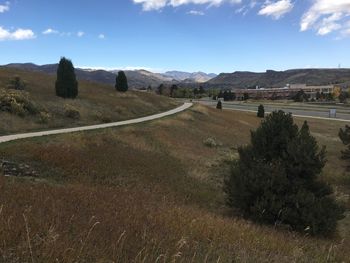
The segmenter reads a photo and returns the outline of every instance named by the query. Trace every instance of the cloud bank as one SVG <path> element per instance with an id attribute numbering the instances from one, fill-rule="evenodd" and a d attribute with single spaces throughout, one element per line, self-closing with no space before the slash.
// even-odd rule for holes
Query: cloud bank
<path id="1" fill-rule="evenodd" d="M 315 30 L 318 35 L 326 35 L 330 33 L 338 31 L 341 35 L 346 36 L 350 36 L 350 0 L 314 0 L 312 5 L 309 9 L 303 16 L 300 23 L 300 31 Z"/>
<path id="2" fill-rule="evenodd" d="M 20 28 L 12 32 L 0 26 L 0 41 L 13 40 L 23 40 L 32 39 L 36 37 L 33 31 L 29 29 L 22 29 Z"/>
<path id="3" fill-rule="evenodd" d="M 5 2 L 5 4 L 1 4 L 0 7 L 0 13 L 2 13 L 6 12 L 10 10 L 10 2 Z"/>
<path id="4" fill-rule="evenodd" d="M 235 4 L 240 3 L 243 1 L 241 0 L 134 0 L 132 1 L 136 4 L 141 4 L 144 11 L 157 10 L 159 10 L 167 6 L 177 7 L 182 5 L 195 4 L 214 6 L 219 6 L 224 3 L 230 3 Z"/>
<path id="5" fill-rule="evenodd" d="M 294 4 L 290 1 L 292 0 L 280 0 L 276 2 L 267 1 L 262 7 L 258 13 L 259 15 L 270 16 L 274 19 L 279 19 L 289 12 L 293 10 Z"/>

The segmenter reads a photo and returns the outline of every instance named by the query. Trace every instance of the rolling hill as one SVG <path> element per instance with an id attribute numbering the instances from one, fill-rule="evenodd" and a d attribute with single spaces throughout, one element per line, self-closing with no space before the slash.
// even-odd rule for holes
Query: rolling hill
<path id="1" fill-rule="evenodd" d="M 259 73 L 239 71 L 232 73 L 222 73 L 216 77 L 206 82 L 204 86 L 208 87 L 233 88 L 233 89 L 244 88 L 251 88 L 256 86 L 265 87 L 282 87 L 289 84 L 305 83 L 309 85 L 317 85 L 338 84 L 345 83 L 350 81 L 350 69 L 291 69 L 293 70 L 279 71 L 268 70 L 264 73 Z"/>
<path id="2" fill-rule="evenodd" d="M 55 84 L 56 76 L 37 71 L 21 70 L 14 68 L 10 68 L 0 67 L 0 135 L 18 132 L 31 131 L 64 127 L 69 127 L 80 126 L 110 122 L 134 118 L 161 112 L 175 107 L 178 103 L 171 99 L 164 96 L 158 96 L 149 92 L 131 91 L 124 93 L 116 92 L 113 86 L 84 80 L 79 81 L 79 95 L 75 100 L 58 98 L 55 94 Z M 21 91 L 6 89 L 10 82 L 17 75 L 25 84 L 25 90 Z M 47 65 L 41 69 L 50 71 L 55 67 Z"/>

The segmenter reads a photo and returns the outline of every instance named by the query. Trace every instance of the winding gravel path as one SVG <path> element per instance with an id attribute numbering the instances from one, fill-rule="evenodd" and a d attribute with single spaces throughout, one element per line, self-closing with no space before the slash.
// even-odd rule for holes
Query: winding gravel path
<path id="1" fill-rule="evenodd" d="M 0 136 L 0 143 L 2 143 L 16 140 L 21 139 L 53 135 L 69 133 L 91 130 L 93 130 L 121 126 L 140 123 L 158 119 L 178 113 L 183 111 L 189 108 L 194 104 L 191 103 L 184 103 L 183 105 L 174 109 L 161 113 L 144 117 L 128 120 L 110 123 L 79 127 L 53 130 L 27 133 L 10 135 L 4 136 Z"/>

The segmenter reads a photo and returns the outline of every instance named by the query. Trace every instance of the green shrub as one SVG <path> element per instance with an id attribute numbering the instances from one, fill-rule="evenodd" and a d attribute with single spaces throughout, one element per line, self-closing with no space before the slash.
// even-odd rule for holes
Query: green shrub
<path id="1" fill-rule="evenodd" d="M 217 142 L 215 138 L 210 137 L 208 138 L 203 141 L 204 145 L 212 148 L 213 147 L 221 146 L 219 145 L 221 144 Z"/>
<path id="2" fill-rule="evenodd" d="M 266 117 L 265 116 L 265 110 L 263 105 L 261 103 L 258 108 L 257 117 L 262 118 Z"/>
<path id="3" fill-rule="evenodd" d="M 326 161 L 325 156 L 325 148 L 319 149 L 316 140 L 311 136 L 306 121 L 300 131 L 293 121 L 292 116 L 281 111 L 274 112 L 265 119 L 257 130 L 251 133 L 251 145 L 239 148 L 239 160 L 234 163 L 231 175 L 225 182 L 225 190 L 227 194 L 227 202 L 230 207 L 234 208 L 246 217 L 261 223 L 286 225 L 294 230 L 315 235 L 332 235 L 335 231 L 337 222 L 343 215 L 343 210 L 332 197 L 332 189 L 319 178 Z"/>
<path id="4" fill-rule="evenodd" d="M 67 118 L 75 119 L 76 120 L 80 119 L 80 113 L 77 109 L 70 105 L 65 105 L 64 114 Z"/>
<path id="5" fill-rule="evenodd" d="M 220 99 L 217 104 L 216 108 L 221 110 L 222 108 L 222 103 Z"/>
<path id="6" fill-rule="evenodd" d="M 7 88 L 11 89 L 20 90 L 24 90 L 26 86 L 26 83 L 24 81 L 23 82 L 19 76 L 14 76 L 16 77 L 11 78 L 7 87 Z"/>
<path id="7" fill-rule="evenodd" d="M 7 90 L 1 89 L 0 92 L 0 111 L 4 111 L 12 113 L 22 117 L 28 114 L 34 115 L 39 113 L 41 109 L 37 104 L 31 101 L 28 95 L 28 93 L 22 91 L 12 90 Z"/>
<path id="8" fill-rule="evenodd" d="M 51 117 L 51 116 L 48 112 L 42 111 L 39 114 L 39 122 L 45 124 L 46 124 L 50 121 Z"/>

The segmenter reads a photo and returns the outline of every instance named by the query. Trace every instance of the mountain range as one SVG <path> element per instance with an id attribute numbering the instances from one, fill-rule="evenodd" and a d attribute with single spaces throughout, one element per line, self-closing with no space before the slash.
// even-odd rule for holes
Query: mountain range
<path id="1" fill-rule="evenodd" d="M 317 85 L 342 84 L 345 86 L 350 86 L 350 69 L 290 69 L 292 70 L 280 71 L 268 70 L 265 72 L 260 73 L 244 71 L 238 71 L 231 73 L 222 73 L 218 75 L 212 74 L 208 74 L 201 72 L 190 73 L 181 71 L 170 71 L 163 73 L 155 73 L 144 70 L 124 70 L 127 77 L 130 88 L 137 89 L 145 88 L 149 86 L 157 87 L 161 84 L 166 84 L 170 85 L 175 84 L 179 85 L 183 87 L 188 87 L 192 88 L 202 86 L 206 88 L 234 89 L 245 88 L 254 88 L 257 86 L 264 88 L 271 87 L 283 87 L 287 84 L 293 84 L 304 83 L 308 85 Z M 118 70 L 100 70 L 76 68 L 75 71 L 78 79 L 104 83 L 114 85 L 116 76 Z M 3 66 L 6 67 L 18 68 L 24 70 L 38 71 L 50 74 L 56 74 L 58 64 L 36 65 L 32 63 L 14 63 Z"/>
<path id="2" fill-rule="evenodd" d="M 281 71 L 267 70 L 266 72 L 262 73 L 239 71 L 232 73 L 222 73 L 206 82 L 204 86 L 214 88 L 229 88 L 233 89 L 246 88 L 254 88 L 257 86 L 265 88 L 270 87 L 283 87 L 287 84 L 297 84 L 301 83 L 309 85 L 318 85 L 339 84 L 350 85 L 350 69 L 293 69 L 291 70 Z"/>
<path id="3" fill-rule="evenodd" d="M 201 72 L 192 73 L 176 71 L 171 71 L 164 73 L 155 73 L 144 70 L 124 70 L 128 80 L 129 87 L 136 89 L 145 88 L 149 86 L 156 87 L 162 84 L 179 84 L 183 82 L 186 83 L 199 83 L 204 82 L 216 76 L 215 74 L 208 74 Z M 115 83 L 116 75 L 119 70 L 97 70 L 91 69 L 75 68 L 75 72 L 78 79 L 104 83 L 114 85 Z M 14 63 L 5 65 L 3 67 L 18 68 L 24 70 L 43 72 L 49 74 L 56 74 L 57 70 L 58 64 L 37 65 L 32 63 Z"/>
<path id="4" fill-rule="evenodd" d="M 212 73 L 206 74 L 208 73 L 201 72 L 197 72 L 191 73 L 179 71 L 168 71 L 161 75 L 166 76 L 172 78 L 178 81 L 194 83 L 203 83 L 217 76 L 216 74 Z"/>

